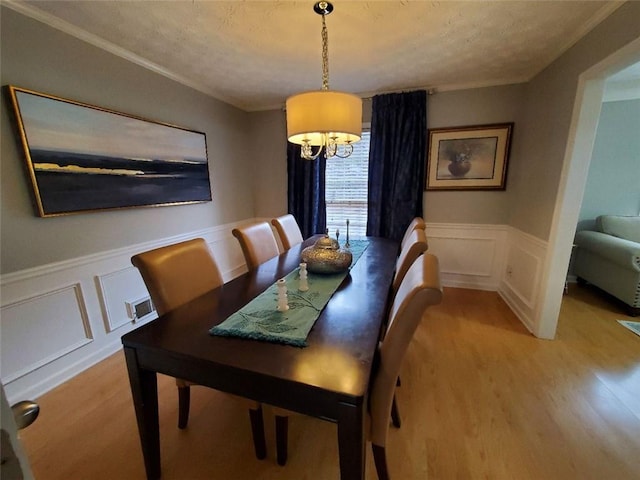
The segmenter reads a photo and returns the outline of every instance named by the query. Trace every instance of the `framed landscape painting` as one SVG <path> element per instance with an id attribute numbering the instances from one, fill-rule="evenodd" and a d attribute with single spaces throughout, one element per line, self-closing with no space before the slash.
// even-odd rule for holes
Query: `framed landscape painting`
<path id="1" fill-rule="evenodd" d="M 428 190 L 504 190 L 506 186 L 506 179 L 513 123 L 496 124 L 434 129 L 429 129 L 429 147 L 426 185 Z"/>
<path id="2" fill-rule="evenodd" d="M 206 137 L 203 133 L 118 112 L 8 85 L 6 90 L 15 115 L 17 133 L 24 150 L 27 169 L 33 189 L 37 213 L 43 217 L 109 209 L 150 206 L 173 205 L 211 201 L 211 191 L 208 165 Z"/>

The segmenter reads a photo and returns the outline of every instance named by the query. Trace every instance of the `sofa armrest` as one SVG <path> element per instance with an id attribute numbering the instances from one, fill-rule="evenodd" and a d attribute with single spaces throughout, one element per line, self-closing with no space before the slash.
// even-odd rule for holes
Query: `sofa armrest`
<path id="1" fill-rule="evenodd" d="M 599 232 L 583 230 L 576 233 L 574 244 L 579 248 L 587 250 L 622 266 L 638 271 L 640 271 L 640 243 L 635 242 Z"/>

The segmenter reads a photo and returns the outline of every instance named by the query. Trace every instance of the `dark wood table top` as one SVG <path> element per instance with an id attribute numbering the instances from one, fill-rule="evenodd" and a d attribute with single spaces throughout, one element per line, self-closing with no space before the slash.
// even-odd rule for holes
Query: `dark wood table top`
<path id="1" fill-rule="evenodd" d="M 388 294 L 393 276 L 398 247 L 396 242 L 378 238 L 369 238 L 369 245 L 316 321 L 307 339 L 308 347 L 302 348 L 260 341 L 209 335 L 209 328 L 220 323 L 276 281 L 298 266 L 301 251 L 312 239 L 263 264 L 256 270 L 245 274 L 169 313 L 123 336 L 123 346 L 135 349 L 140 368 L 159 372 L 281 407 L 336 421 L 336 403 L 360 405 L 365 401 L 380 329 L 384 319 Z"/>

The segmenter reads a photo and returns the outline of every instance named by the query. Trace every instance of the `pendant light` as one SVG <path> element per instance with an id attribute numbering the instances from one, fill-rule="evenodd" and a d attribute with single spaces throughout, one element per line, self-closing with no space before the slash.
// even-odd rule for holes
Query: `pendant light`
<path id="1" fill-rule="evenodd" d="M 301 157 L 308 160 L 315 160 L 324 149 L 326 159 L 335 156 L 342 158 L 349 157 L 353 151 L 353 144 L 361 139 L 362 119 L 362 101 L 358 96 L 348 93 L 329 90 L 328 53 L 328 38 L 325 17 L 333 11 L 333 5 L 329 2 L 321 1 L 314 4 L 314 11 L 322 17 L 322 89 L 293 95 L 286 100 L 287 134 L 289 142 L 301 145 Z M 313 147 L 318 147 L 317 151 L 313 153 Z"/>

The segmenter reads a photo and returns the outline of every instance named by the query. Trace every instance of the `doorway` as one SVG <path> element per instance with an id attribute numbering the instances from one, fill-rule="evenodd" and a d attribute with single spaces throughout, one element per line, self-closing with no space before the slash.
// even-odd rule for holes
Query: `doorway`
<path id="1" fill-rule="evenodd" d="M 598 121 L 602 104 L 605 80 L 612 75 L 640 61 L 640 38 L 633 41 L 581 74 L 579 78 L 567 145 L 554 212 L 542 280 L 543 289 L 542 300 L 537 306 L 535 317 L 539 320 L 536 336 L 551 339 L 555 336 L 567 270 L 571 253 L 576 224 L 578 220 L 588 174 Z"/>

